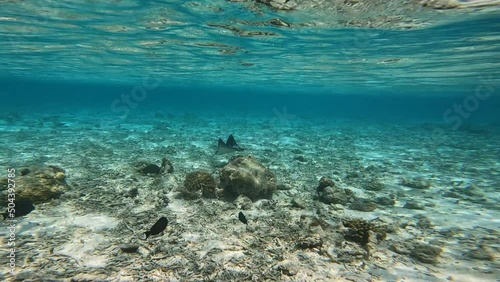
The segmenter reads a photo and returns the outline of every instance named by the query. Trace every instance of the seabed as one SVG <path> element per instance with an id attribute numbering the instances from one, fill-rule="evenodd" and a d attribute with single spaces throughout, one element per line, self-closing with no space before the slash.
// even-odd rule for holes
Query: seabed
<path id="1" fill-rule="evenodd" d="M 99 113 L 68 112 L 56 115 L 40 114 L 22 115 L 0 123 L 0 146 L 9 165 L 17 169 L 53 166 L 64 170 L 65 193 L 47 202 L 35 204 L 36 209 L 24 217 L 17 218 L 15 276 L 9 275 L 7 250 L 2 248 L 0 262 L 1 280 L 22 281 L 499 281 L 500 220 L 499 203 L 500 166 L 499 127 L 470 125 L 454 130 L 443 124 L 416 122 L 398 123 L 377 123 L 361 119 L 335 120 L 326 118 L 242 116 L 238 117 L 204 113 L 138 113 L 118 122 L 116 116 Z M 252 156 L 276 176 L 277 189 L 270 198 L 251 200 L 243 196 L 233 199 L 221 196 L 190 199 L 181 196 L 185 177 L 190 172 L 205 171 L 213 175 L 219 187 L 219 171 L 235 155 Z M 347 194 L 348 202 L 332 203 L 317 191 L 321 178 Z M 244 151 L 226 155 L 214 155 L 218 138 L 225 138 L 232 133 Z M 170 161 L 174 171 L 143 175 L 137 167 L 145 163 L 160 164 L 164 157 Z M 168 226 L 162 233 L 144 240 L 143 235 L 162 215 L 168 218 Z M 2 247 L 7 245 L 8 230 L 2 227 L 0 237 Z M 238 221 L 239 211 L 245 214 L 248 224 Z M 1 172 L 9 169 L 2 161 Z M 358 240 L 365 233 L 367 241 Z"/>

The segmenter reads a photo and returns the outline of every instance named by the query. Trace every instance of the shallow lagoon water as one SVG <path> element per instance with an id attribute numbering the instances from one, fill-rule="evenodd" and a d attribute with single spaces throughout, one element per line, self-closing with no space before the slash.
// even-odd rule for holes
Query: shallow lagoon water
<path id="1" fill-rule="evenodd" d="M 498 87 L 499 54 L 498 7 L 465 0 L 462 9 L 438 10 L 419 6 L 418 13 L 407 12 L 415 7 L 373 6 L 373 17 L 347 13 L 333 16 L 302 4 L 289 11 L 254 2 L 206 1 L 175 3 L 123 1 L 117 3 L 24 1 L 2 3 L 0 57 L 1 104 L 0 131 L 2 196 L 7 207 L 9 179 L 16 183 L 16 198 L 33 200 L 36 209 L 24 216 L 3 220 L 1 232 L 1 279 L 9 281 L 497 281 L 499 276 L 500 123 Z M 277 186 L 272 195 L 255 199 L 226 193 L 224 169 L 240 155 L 245 161 L 249 157 L 272 174 Z M 188 174 L 205 171 L 216 185 L 212 197 L 189 190 Z M 218 138 L 226 139 L 231 133 L 244 151 L 215 156 Z M 143 236 L 162 215 L 169 219 L 166 230 L 145 240 Z M 160 174 L 145 174 L 140 171 L 148 164 L 160 167 Z M 244 212 L 248 225 L 237 218 Z M 15 252 L 7 246 L 14 240 Z M 363 2 L 353 9 L 364 10 Z M 318 7 L 333 7 L 321 2 Z"/>

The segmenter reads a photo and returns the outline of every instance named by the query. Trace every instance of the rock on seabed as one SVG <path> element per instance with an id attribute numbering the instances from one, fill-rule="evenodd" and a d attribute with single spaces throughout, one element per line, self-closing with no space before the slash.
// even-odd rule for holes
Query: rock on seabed
<path id="1" fill-rule="evenodd" d="M 228 161 L 230 162 L 220 170 L 220 184 L 226 193 L 227 192 L 238 195 L 245 195 L 253 200 L 270 196 L 277 188 L 276 178 L 274 174 L 265 167 L 252 156 L 238 156 Z"/>

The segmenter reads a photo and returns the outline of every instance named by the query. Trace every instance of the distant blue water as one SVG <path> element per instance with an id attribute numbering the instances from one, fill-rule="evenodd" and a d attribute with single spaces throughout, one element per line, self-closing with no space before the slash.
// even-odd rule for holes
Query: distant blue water
<path id="1" fill-rule="evenodd" d="M 121 119 L 135 115 L 152 114 L 156 111 L 178 113 L 229 115 L 243 116 L 249 114 L 273 116 L 275 110 L 282 112 L 285 106 L 287 113 L 303 117 L 326 118 L 347 118 L 397 122 L 403 119 L 418 121 L 429 121 L 453 125 L 455 121 L 443 119 L 447 109 L 452 111 L 448 118 L 458 117 L 459 113 L 455 112 L 454 105 L 463 105 L 466 100 L 475 95 L 451 95 L 439 97 L 402 95 L 372 95 L 368 93 L 358 93 L 350 95 L 330 95 L 322 93 L 299 91 L 290 94 L 283 90 L 258 91 L 251 88 L 198 87 L 194 86 L 174 87 L 163 86 L 147 92 L 143 100 L 133 101 L 132 92 L 136 86 L 130 85 L 81 84 L 77 82 L 46 82 L 17 79 L 8 81 L 4 79 L 2 83 L 2 103 L 0 110 L 5 113 L 10 112 L 28 113 L 32 111 L 52 113 L 87 110 L 98 112 Z M 477 110 L 471 111 L 463 120 L 464 123 L 473 122 L 500 124 L 500 96 L 491 95 L 487 100 L 478 100 Z M 130 106 L 123 99 L 124 95 L 129 97 Z"/>
<path id="2" fill-rule="evenodd" d="M 0 20 L 0 75 L 2 111 L 9 112 L 26 109 L 53 110 L 88 107 L 113 113 L 120 117 L 156 110 L 195 112 L 206 111 L 237 114 L 260 113 L 273 116 L 273 109 L 287 108 L 290 113 L 306 116 L 362 118 L 377 120 L 421 119 L 456 124 L 457 120 L 499 123 L 500 18 L 498 12 L 474 13 L 448 24 L 416 30 L 346 29 L 299 26 L 306 19 L 299 14 L 277 13 L 261 16 L 249 13 L 236 4 L 224 3 L 224 13 L 200 18 L 198 11 L 212 6 L 194 6 L 172 3 L 161 5 L 130 0 L 117 5 L 71 2 L 53 3 L 38 10 L 35 4 L 2 3 L 3 14 Z M 262 23 L 277 17 L 296 25 L 289 28 L 244 24 L 236 19 Z M 231 30 L 230 26 L 243 32 L 263 31 L 277 34 L 273 36 L 242 36 Z M 124 105 L 121 96 L 134 93 L 142 100 L 132 105 Z M 453 106 L 465 104 L 465 113 L 459 113 Z"/>

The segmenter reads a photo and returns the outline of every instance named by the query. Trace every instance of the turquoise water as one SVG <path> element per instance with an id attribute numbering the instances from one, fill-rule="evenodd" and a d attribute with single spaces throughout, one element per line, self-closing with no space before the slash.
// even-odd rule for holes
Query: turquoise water
<path id="1" fill-rule="evenodd" d="M 193 108 L 198 104 L 204 109 L 221 107 L 227 111 L 242 109 L 270 113 L 271 109 L 287 105 L 295 111 L 357 117 L 375 117 L 407 116 L 455 123 L 453 117 L 442 118 L 445 111 L 457 103 L 462 104 L 467 97 L 472 97 L 467 111 L 475 111 L 467 121 L 486 117 L 498 120 L 496 116 L 500 43 L 499 28 L 500 18 L 497 11 L 469 13 L 435 26 L 405 30 L 329 27 L 328 22 L 311 27 L 305 24 L 321 20 L 305 13 L 282 13 L 263 7 L 265 13 L 252 12 L 244 3 L 220 3 L 216 1 L 176 3 L 121 1 L 117 4 L 102 4 L 91 1 L 71 2 L 67 1 L 47 2 L 30 1 L 25 3 L 6 2 L 2 4 L 0 56 L 2 92 L 13 103 L 23 96 L 21 103 L 32 106 L 36 99 L 64 101 L 68 106 L 90 100 L 96 105 L 114 110 L 122 118 L 125 111 L 109 105 L 122 94 L 136 95 L 143 109 L 148 105 Z M 286 23 L 289 27 L 269 24 L 274 18 Z M 228 99 L 217 99 L 218 95 L 234 97 Z M 253 31 L 267 34 L 250 36 Z M 474 98 L 477 92 L 483 94 L 481 99 Z M 436 19 L 440 14 L 431 14 Z"/>
<path id="2" fill-rule="evenodd" d="M 356 5 L 365 1 L 340 1 L 364 11 L 361 16 L 329 4 L 337 1 L 309 1 L 290 11 L 273 9 L 259 1 L 110 1 L 0 1 L 0 172 L 15 168 L 20 198 L 34 204 L 35 210 L 15 218 L 17 250 L 15 267 L 9 265 L 10 250 L 1 247 L 0 280 L 27 281 L 177 281 L 498 281 L 500 174 L 500 13 L 497 5 L 482 9 L 484 1 L 458 1 L 468 9 L 444 10 L 394 8 L 399 2 L 388 3 L 384 12 Z M 273 174 L 278 187 L 269 198 L 254 200 L 242 195 L 236 199 L 222 197 L 221 171 L 236 154 L 250 155 Z M 201 170 L 214 177 L 218 193 L 216 198 L 183 199 L 187 174 Z M 376 224 L 370 243 L 357 243 L 346 221 L 354 218 Z M 244 151 L 226 155 L 215 155 L 218 138 L 225 140 L 231 133 Z M 348 201 L 334 202 L 317 187 L 322 176 L 330 179 Z M 141 164 L 160 165 L 166 157 L 175 169 L 157 175 L 140 174 Z M 140 236 L 162 216 L 168 219 L 166 230 L 145 240 Z M 49 199 L 28 194 L 40 186 L 65 190 Z M 0 196 L 6 198 L 7 173 L 0 175 Z M 5 227 L 0 232 L 0 245 L 5 247 L 11 234 Z M 237 216 L 242 210 L 249 221 L 242 225 Z"/>
<path id="3" fill-rule="evenodd" d="M 188 2 L 122 1 L 110 4 L 102 4 L 92 1 L 30 1 L 25 3 L 3 2 L 0 30 L 2 38 L 0 49 L 1 77 L 8 79 L 12 77 L 86 83 L 123 84 L 140 84 L 145 77 L 162 81 L 162 86 L 177 85 L 191 86 L 248 87 L 266 91 L 336 94 L 344 94 L 445 95 L 454 94 L 467 95 L 473 92 L 482 79 L 488 79 L 490 84 L 498 85 L 499 19 L 498 11 L 468 13 L 441 25 L 411 30 L 351 29 L 330 28 L 327 24 L 308 27 L 304 24 L 322 20 L 303 13 L 285 13 L 263 8 L 264 14 L 248 11 L 246 3 L 225 3 L 221 1 Z M 292 27 L 272 26 L 269 21 L 278 18 Z M 270 35 L 247 35 L 252 32 L 266 32 Z M 444 17 L 438 14 L 430 14 L 435 18 Z"/>

